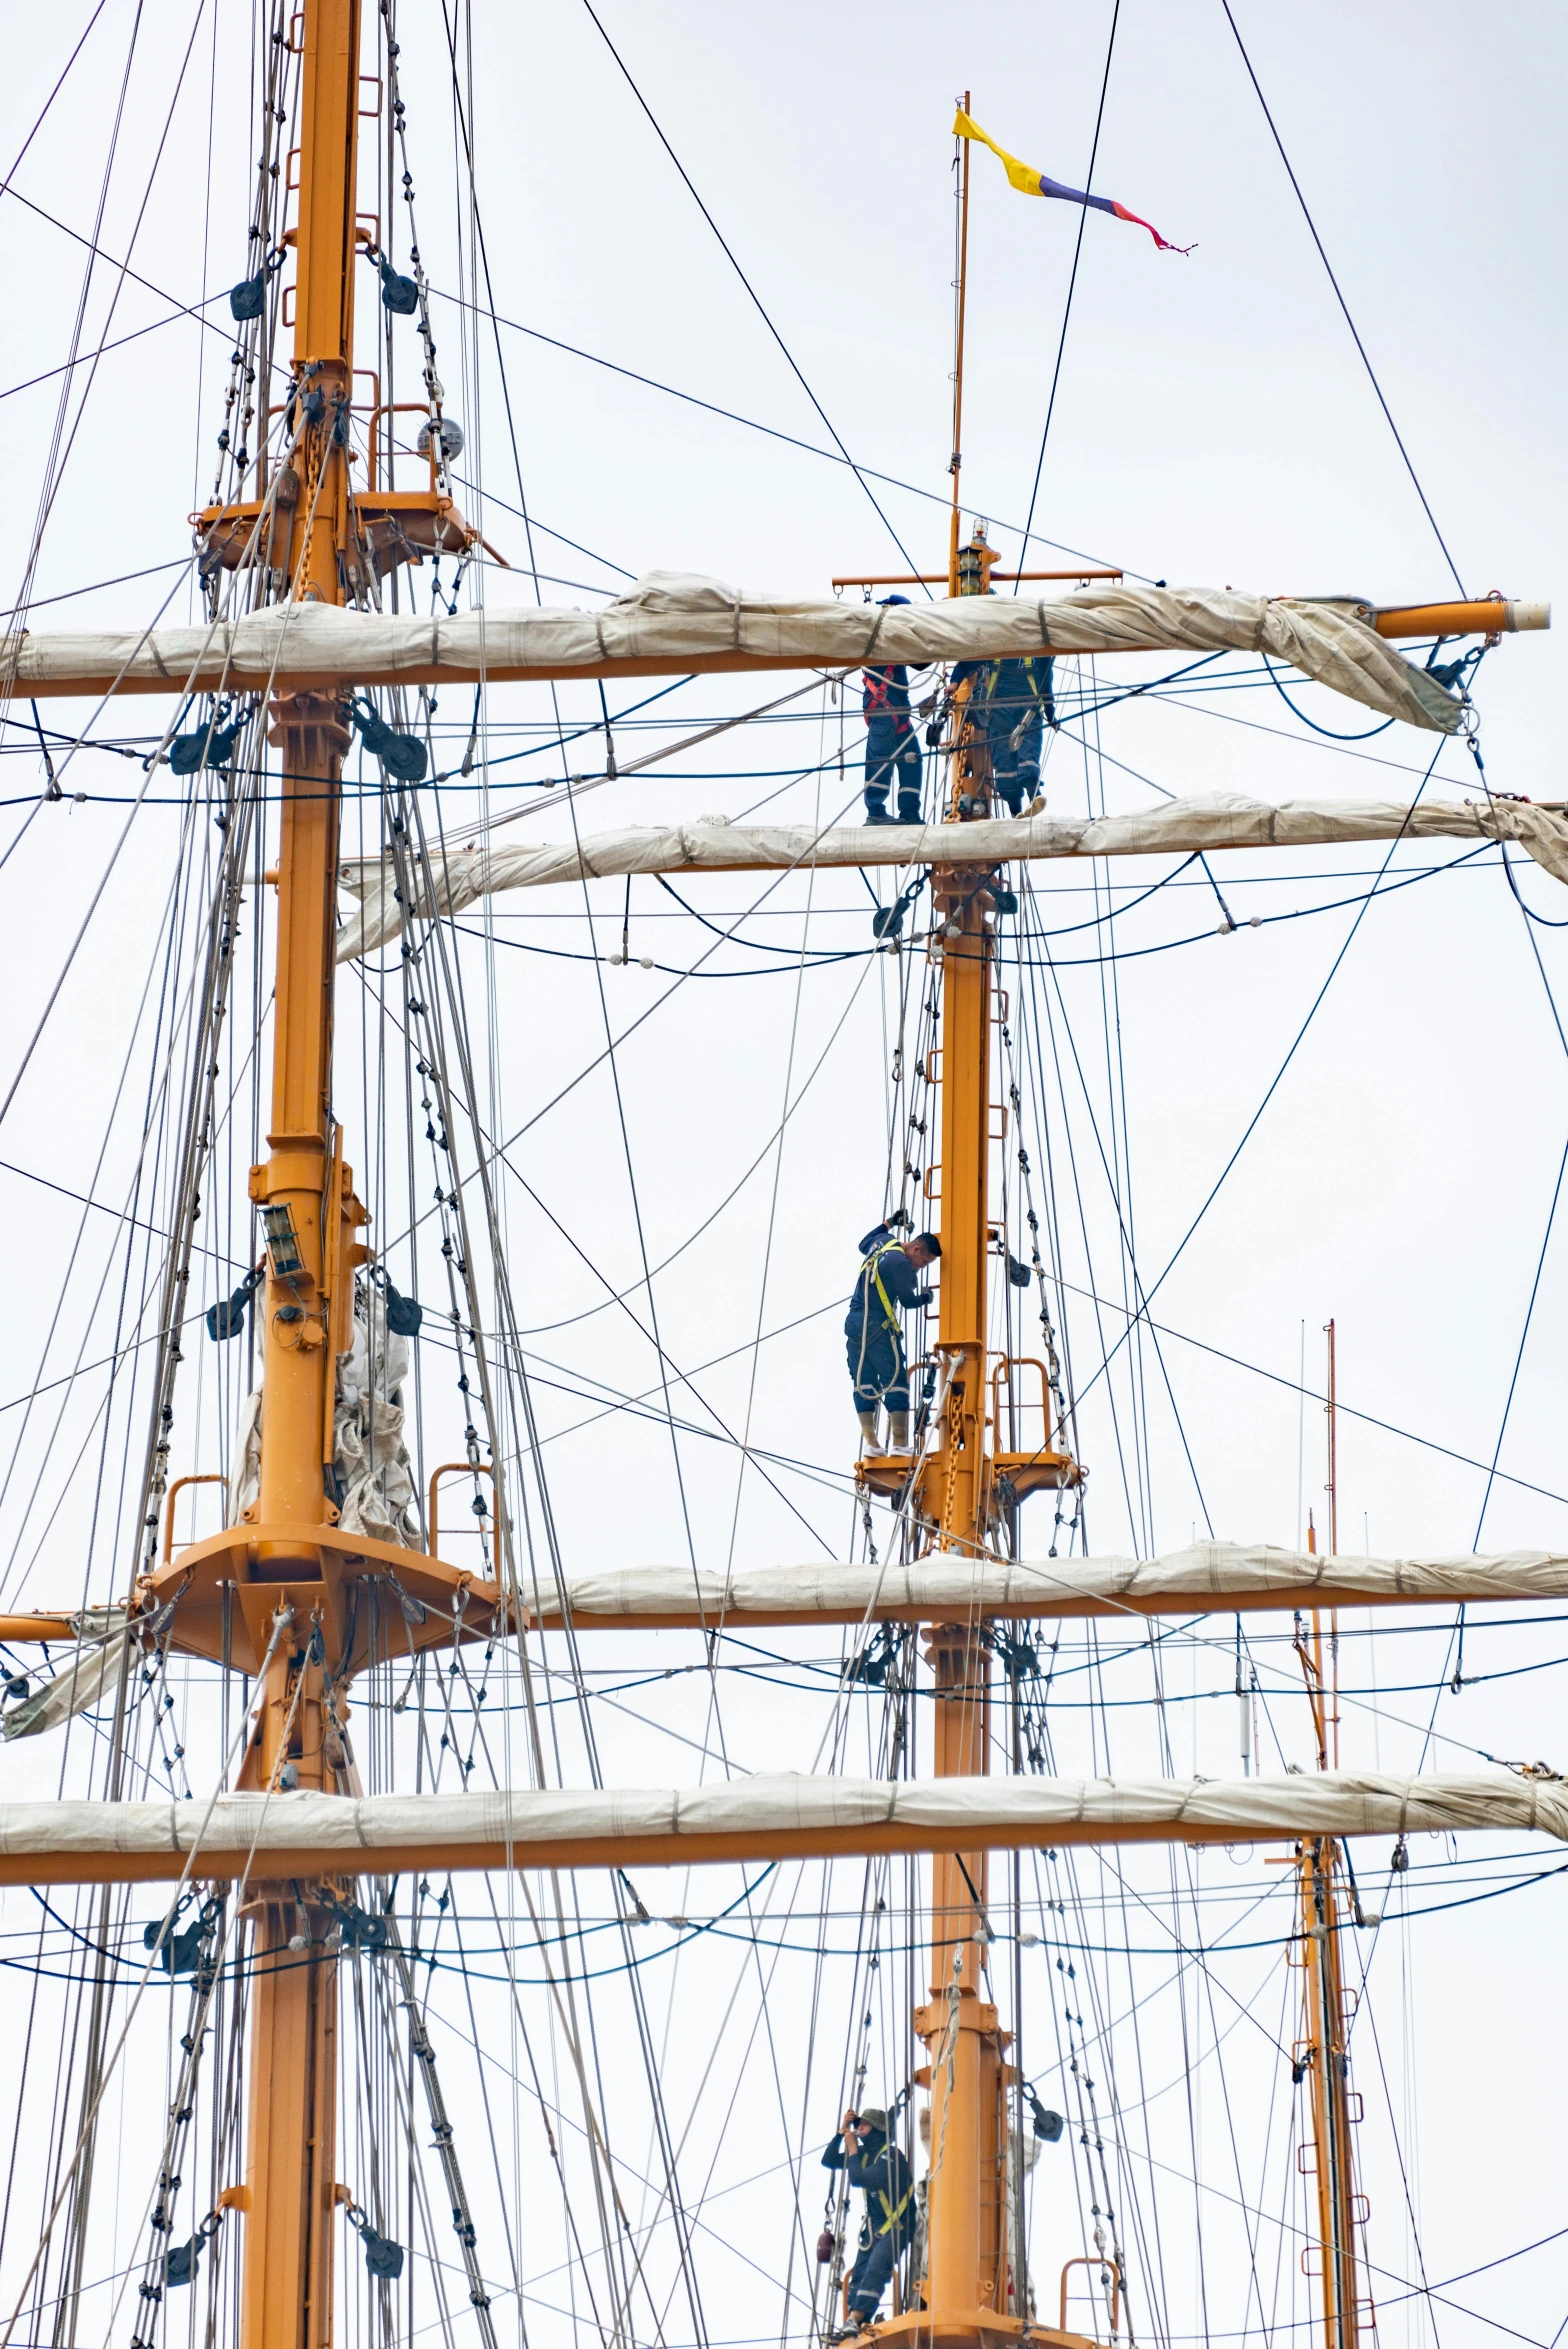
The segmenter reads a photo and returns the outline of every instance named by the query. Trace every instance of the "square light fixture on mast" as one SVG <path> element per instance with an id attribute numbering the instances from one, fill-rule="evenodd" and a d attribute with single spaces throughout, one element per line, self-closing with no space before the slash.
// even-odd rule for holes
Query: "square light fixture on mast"
<path id="1" fill-rule="evenodd" d="M 282 1279 L 296 1278 L 306 1270 L 291 1210 L 287 1203 L 272 1203 L 262 1207 L 262 1220 L 274 1278 Z"/>

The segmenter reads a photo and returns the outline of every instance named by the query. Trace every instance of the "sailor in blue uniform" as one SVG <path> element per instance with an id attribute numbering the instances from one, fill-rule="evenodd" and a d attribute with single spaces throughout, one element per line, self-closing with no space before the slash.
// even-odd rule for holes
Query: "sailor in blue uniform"
<path id="1" fill-rule="evenodd" d="M 907 667 L 901 663 L 868 667 L 863 674 L 863 711 L 867 727 L 864 797 L 868 824 L 917 824 L 921 821 L 922 755 L 912 721 Z M 889 789 L 896 783 L 897 819 L 888 812 Z M 888 605 L 908 604 L 909 598 L 895 594 L 881 600 Z"/>
<path id="2" fill-rule="evenodd" d="M 1036 655 L 989 662 L 962 662 L 953 671 L 950 688 L 971 681 L 970 710 L 989 750 L 993 788 L 1015 818 L 1039 788 L 1043 725 L 1056 726 L 1052 657 Z"/>
<path id="3" fill-rule="evenodd" d="M 906 1450 L 909 1439 L 909 1373 L 900 1320 L 901 1313 L 931 1303 L 933 1292 L 919 1282 L 919 1272 L 941 1256 L 939 1240 L 927 1231 L 900 1242 L 893 1227 L 907 1228 L 908 1217 L 901 1216 L 877 1226 L 860 1241 L 862 1263 L 845 1322 L 846 1350 L 857 1415 L 867 1449 L 877 1448 L 877 1403 L 885 1401 L 889 1415 L 889 1449 Z"/>
<path id="4" fill-rule="evenodd" d="M 859 2113 L 845 2112 L 840 2134 L 830 2141 L 822 2159 L 825 2167 L 845 2170 L 851 2187 L 864 2192 L 865 2210 L 849 2284 L 849 2331 L 857 2331 L 873 2322 L 898 2258 L 914 2239 L 916 2213 L 912 2174 L 904 2153 L 888 2136 L 888 2113 L 870 2108 Z"/>

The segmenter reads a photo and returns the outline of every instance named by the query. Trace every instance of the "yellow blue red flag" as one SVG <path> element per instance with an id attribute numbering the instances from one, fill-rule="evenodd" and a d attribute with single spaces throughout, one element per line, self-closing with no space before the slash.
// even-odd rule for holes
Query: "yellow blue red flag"
<path id="1" fill-rule="evenodd" d="M 1011 186 L 1025 194 L 1061 200 L 1106 212 L 1121 220 L 1145 227 L 1160 250 L 1186 254 L 1195 248 L 1173 246 L 1147 221 L 1112 199 L 1076 190 L 1055 181 L 1007 152 L 962 109 L 957 111 L 954 127 L 955 136 L 981 142 L 993 152 L 1003 164 Z"/>

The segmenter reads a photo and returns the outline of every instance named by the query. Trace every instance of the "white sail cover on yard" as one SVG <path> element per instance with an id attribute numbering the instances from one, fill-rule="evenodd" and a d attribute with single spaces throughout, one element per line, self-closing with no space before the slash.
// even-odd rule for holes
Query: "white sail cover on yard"
<path id="1" fill-rule="evenodd" d="M 736 825 L 713 819 L 674 826 L 641 827 L 590 837 L 579 844 L 477 844 L 447 851 L 400 881 L 389 861 L 348 862 L 339 873 L 342 885 L 363 907 L 338 933 L 338 960 L 352 960 L 399 934 L 410 897 L 418 914 L 455 914 L 494 892 L 609 876 L 684 872 L 894 866 L 961 862 L 988 867 L 1017 860 L 1205 852 L 1229 848 L 1302 847 L 1364 841 L 1446 838 L 1516 842 L 1557 879 L 1568 883 L 1568 825 L 1559 813 L 1518 800 L 1402 803 L 1370 800 L 1265 802 L 1238 794 L 1172 801 L 1134 814 L 1100 817 L 985 820 L 959 826 L 847 826 L 814 833 L 809 827 Z"/>
<path id="2" fill-rule="evenodd" d="M 0 1804 L 0 1881 L 72 1882 L 72 1868 L 104 1877 L 177 1876 L 194 1852 L 196 1877 L 302 1870 L 316 1864 L 383 1873 L 423 1851 L 442 1867 L 681 1865 L 692 1859 L 738 1859 L 813 1846 L 843 1853 L 1145 1841 L 1227 1842 L 1485 1829 L 1540 1832 L 1568 1841 L 1568 1786 L 1548 1772 L 1519 1776 L 1499 1768 L 1490 1772 L 1410 1778 L 1383 1774 L 1311 1773 L 1237 1780 L 989 1778 L 884 1781 L 810 1775 L 763 1775 L 689 1788 L 557 1789 L 350 1797 L 311 1792 L 224 1795 L 206 1802 L 55 1801 Z"/>
<path id="3" fill-rule="evenodd" d="M 1438 681 L 1406 661 L 1345 602 L 1269 598 L 1226 590 L 1095 584 L 1054 600 L 974 596 L 899 607 L 749 594 L 700 575 L 655 570 L 601 609 L 541 608 L 404 617 L 295 602 L 197 628 L 13 636 L 0 641 L 0 681 L 19 696 L 96 692 L 291 691 L 335 686 L 491 681 L 780 668 L 847 670 L 871 660 L 915 665 L 1038 653 L 1213 652 L 1232 650 L 1265 654 L 1380 714 L 1443 733 L 1457 729 L 1460 707 Z M 1514 624 L 1513 607 L 1499 604 L 1499 628 Z"/>
<path id="4" fill-rule="evenodd" d="M 1120 1557 L 1007 1561 L 934 1553 L 909 1563 L 818 1562 L 694 1574 L 690 1566 L 650 1566 L 567 1578 L 563 1590 L 572 1621 L 582 1627 L 655 1619 L 706 1623 L 778 1617 L 869 1623 L 896 1617 L 924 1620 L 1194 1611 L 1210 1604 L 1227 1612 L 1241 1601 L 1255 1607 L 1551 1599 L 1568 1595 L 1568 1555 L 1533 1551 L 1431 1558 L 1369 1558 L 1301 1552 L 1265 1545 L 1202 1543 L 1149 1560 Z M 529 1621 L 546 1628 L 562 1621 L 561 1595 L 542 1585 L 527 1611 Z"/>
<path id="5" fill-rule="evenodd" d="M 51 1679 L 44 1680 L 31 1694 L 0 1714 L 0 1736 L 8 1741 L 52 1731 L 102 1701 L 112 1702 L 128 1643 L 134 1630 L 121 1606 L 82 1611 L 68 1618 L 76 1645 Z"/>
<path id="6" fill-rule="evenodd" d="M 334 1469 L 339 1485 L 339 1523 L 343 1530 L 417 1549 L 423 1548 L 411 1462 L 404 1438 L 405 1408 L 400 1397 L 410 1364 L 409 1341 L 388 1331 L 384 1298 L 373 1288 L 353 1317 L 352 1345 L 337 1360 L 334 1423 Z M 257 1385 L 242 1406 L 229 1485 L 227 1523 L 235 1525 L 260 1498 L 262 1387 Z"/>

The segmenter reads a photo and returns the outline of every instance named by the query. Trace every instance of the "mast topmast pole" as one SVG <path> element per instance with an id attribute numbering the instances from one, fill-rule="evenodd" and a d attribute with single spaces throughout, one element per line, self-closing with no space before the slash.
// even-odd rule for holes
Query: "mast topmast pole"
<path id="1" fill-rule="evenodd" d="M 951 598 L 959 593 L 960 491 L 962 428 L 962 407 L 967 278 L 967 250 L 970 176 L 970 140 L 955 138 L 955 165 L 958 175 L 957 200 L 952 449 L 950 468 L 952 486 L 948 578 L 948 593 Z M 970 105 L 970 93 L 965 91 L 961 104 L 966 115 Z"/>
<path id="2" fill-rule="evenodd" d="M 944 1380 L 934 1450 L 922 1472 L 921 1511 L 934 1547 L 977 1558 L 990 1546 L 992 1495 L 986 1443 L 991 1022 L 995 939 L 983 874 L 956 864 L 933 872 L 934 921 L 941 934 L 939 1300 L 937 1355 Z M 1003 2049 L 1006 2041 L 985 1977 L 989 1945 L 987 1852 L 936 1855 L 932 1870 L 930 2003 L 914 2019 L 931 2055 L 931 2140 L 928 2212 L 927 2308 L 939 2331 L 943 2316 L 1022 2315 L 1023 2279 L 1016 2279 L 1019 2306 L 1010 2307 L 1004 2176 L 1006 2140 Z M 990 1765 L 990 1657 L 976 1622 L 933 1625 L 927 1643 L 935 1681 L 933 1772 L 938 1776 L 986 1774 Z M 966 700 L 957 712 L 949 813 L 955 814 L 959 783 L 986 785 Z M 958 563 L 957 455 L 951 592 L 984 592 L 984 572 Z"/>
<path id="3" fill-rule="evenodd" d="M 1358 2295 L 1356 2229 L 1366 2214 L 1365 2198 L 1358 2193 L 1351 2125 L 1360 2112 L 1349 2069 L 1350 2008 L 1345 1991 L 1341 1936 L 1349 1913 L 1340 1883 L 1341 1851 L 1336 1838 L 1308 1839 L 1298 1846 L 1300 1932 L 1304 1978 L 1304 2036 L 1293 2056 L 1308 2084 L 1317 2218 L 1318 2274 L 1324 2349 L 1360 2349 L 1362 2301 Z M 1308 1645 L 1296 1638 L 1307 1684 L 1319 1771 L 1339 1767 L 1337 1613 L 1329 1613 L 1329 1662 L 1325 1667 L 1323 1611 L 1311 1610 Z M 1327 1327 L 1327 1484 L 1330 1555 L 1337 1555 L 1337 1410 L 1335 1324 L 1331 1317 Z"/>
<path id="4" fill-rule="evenodd" d="M 274 703 L 269 739 L 282 750 L 274 1049 L 268 1157 L 250 1176 L 268 1238 L 257 1524 L 288 1529 L 290 1539 L 264 1543 L 239 1603 L 256 1620 L 288 1607 L 294 1619 L 267 1674 L 259 1739 L 247 1755 L 242 1784 L 275 1787 L 286 1770 L 301 1788 L 339 1792 L 342 1704 L 333 1705 L 322 1666 L 344 1646 L 324 1554 L 310 1537 L 338 1520 L 328 1489 L 333 1453 L 336 1356 L 349 1339 L 358 1209 L 331 1109 L 335 919 L 342 758 L 350 740 L 336 695 L 301 694 Z M 337 1965 L 324 1946 L 330 1918 L 289 1884 L 255 1886 L 249 1906 L 256 1971 L 250 2032 L 241 2349 L 329 2349 L 332 2333 L 337 2061 Z M 298 432 L 291 463 L 302 539 L 292 546 L 292 600 L 342 605 L 349 520 L 348 427 L 352 394 L 360 0 L 303 0 L 294 385 L 285 422 Z"/>
<path id="5" fill-rule="evenodd" d="M 862 1483 L 908 1504 L 913 1545 L 975 1559 L 1012 1549 L 1018 1499 L 1031 1490 L 1077 1483 L 1077 1465 L 1059 1450 L 1042 1370 L 1042 1440 L 1031 1448 L 1003 1449 L 994 1398 L 1022 1365 L 988 1353 L 988 1259 L 1003 1230 L 990 1211 L 994 997 L 998 981 L 993 872 L 964 858 L 964 820 L 987 805 L 992 773 L 984 724 L 970 715 L 968 685 L 956 693 L 946 807 L 952 848 L 932 873 L 933 941 L 941 1008 L 936 1056 L 941 1152 L 933 1170 L 941 1259 L 936 1365 L 941 1379 L 929 1449 L 912 1464 L 907 1455 L 872 1456 L 859 1463 Z M 931 2134 L 923 2304 L 877 2326 L 878 2336 L 952 2344 L 954 2349 L 1047 2337 L 1030 2321 L 1027 2284 L 1007 2218 L 1007 2090 L 1018 2082 L 989 1984 L 988 1853 L 979 1848 L 935 1855 L 932 1866 L 930 1995 L 913 2020 L 928 2049 Z M 985 1775 L 991 1762 L 990 1656 L 981 1621 L 972 1617 L 930 1625 L 925 1637 L 934 1680 L 932 1769 L 937 1777 Z M 952 584 L 959 595 L 987 593 L 993 553 L 979 524 L 970 543 L 953 554 Z"/>

